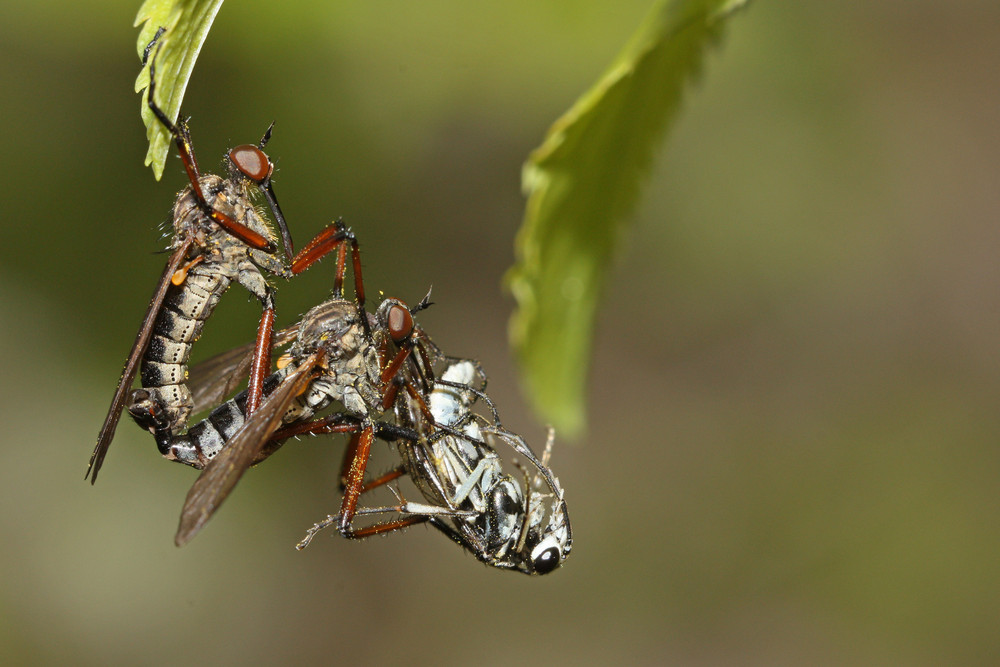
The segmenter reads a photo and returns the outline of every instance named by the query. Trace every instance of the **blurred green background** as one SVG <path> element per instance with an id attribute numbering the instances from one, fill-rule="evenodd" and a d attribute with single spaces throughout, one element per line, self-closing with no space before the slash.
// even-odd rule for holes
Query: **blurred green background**
<path id="1" fill-rule="evenodd" d="M 0 116 L 3 120 L 4 243 L 0 265 L 0 341 L 9 358 L 0 379 L 2 421 L 0 647 L 5 663 L 139 664 L 232 663 L 571 664 L 994 664 L 1000 652 L 1000 229 L 998 225 L 1000 6 L 987 0 L 857 3 L 757 3 L 734 18 L 661 156 L 609 289 L 595 342 L 588 437 L 579 443 L 558 442 L 552 466 L 565 487 L 575 534 L 574 553 L 563 570 L 541 580 L 486 569 L 430 528 L 355 544 L 324 536 L 301 554 L 291 548 L 308 526 L 338 506 L 334 478 L 343 446 L 333 438 L 293 444 L 249 475 L 202 536 L 180 551 L 171 543 L 180 507 L 196 472 L 161 461 L 150 438 L 124 421 L 96 486 L 83 482 L 86 462 L 163 260 L 160 229 L 185 178 L 174 156 L 160 184 L 142 166 L 145 140 L 132 83 L 138 70 L 132 24 L 138 3 L 8 3 L 0 27 Z M 275 120 L 276 191 L 298 242 L 341 215 L 360 235 L 368 289 L 415 301 L 433 284 L 436 306 L 420 316 L 425 329 L 450 353 L 481 359 L 506 423 L 539 444 L 545 435 L 519 395 L 504 331 L 512 303 L 498 289 L 522 210 L 518 169 L 550 124 L 601 72 L 645 15 L 649 0 L 476 3 L 386 0 L 378 3 L 228 3 L 221 8 L 184 102 L 203 169 L 217 166 L 226 147 L 255 140 Z M 202 356 L 250 340 L 259 308 L 236 287 L 206 328 Z M 323 265 L 279 291 L 279 321 L 285 325 L 327 294 L 332 270 Z M 373 467 L 387 467 L 394 455 L 383 447 Z"/>

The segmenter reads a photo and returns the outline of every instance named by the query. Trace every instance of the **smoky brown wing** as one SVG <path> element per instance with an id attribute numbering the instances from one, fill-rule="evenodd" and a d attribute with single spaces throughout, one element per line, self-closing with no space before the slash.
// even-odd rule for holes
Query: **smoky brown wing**
<path id="1" fill-rule="evenodd" d="M 237 388 L 249 377 L 255 343 L 250 343 L 222 353 L 198 363 L 190 370 L 188 385 L 193 397 L 193 414 L 215 407 L 235 393 Z M 272 341 L 272 348 L 284 346 L 294 340 L 298 330 L 296 325 L 274 333 Z"/>
<path id="2" fill-rule="evenodd" d="M 107 415 L 105 419 L 89 463 L 85 479 L 90 478 L 92 485 L 96 479 L 116 430 L 127 394 L 130 390 L 141 360 L 148 346 L 156 319 L 159 314 L 173 275 L 178 269 L 192 243 L 188 239 L 171 255 L 161 276 L 150 302 L 145 316 L 128 357 Z"/>
<path id="3" fill-rule="evenodd" d="M 193 405 L 192 415 L 219 404 L 234 392 L 248 376 L 252 360 L 254 345 L 251 343 L 222 353 L 198 363 L 189 372 L 188 386 L 192 394 Z"/>
<path id="4" fill-rule="evenodd" d="M 283 329 L 273 334 L 272 344 L 272 348 L 281 347 L 289 344 L 295 340 L 300 326 L 296 324 Z"/>
<path id="5" fill-rule="evenodd" d="M 269 396 L 236 434 L 208 464 L 187 494 L 175 540 L 176 546 L 183 546 L 194 537 L 217 510 L 255 459 L 258 453 L 280 426 L 283 417 L 294 399 L 304 391 L 313 378 L 313 371 L 321 356 L 317 354 L 310 357 Z"/>

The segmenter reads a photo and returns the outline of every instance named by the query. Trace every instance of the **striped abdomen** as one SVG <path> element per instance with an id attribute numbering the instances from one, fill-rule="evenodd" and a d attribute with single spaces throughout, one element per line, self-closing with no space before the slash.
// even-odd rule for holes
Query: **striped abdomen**
<path id="1" fill-rule="evenodd" d="M 192 267 L 182 285 L 169 289 L 155 324 L 151 341 L 142 361 L 140 375 L 142 387 L 161 412 L 157 416 L 157 429 L 171 432 L 183 428 L 193 406 L 192 394 L 186 384 L 191 346 L 200 337 L 205 321 L 210 317 L 223 293 L 228 289 L 232 280 L 224 263 L 206 263 Z"/>
<path id="2" fill-rule="evenodd" d="M 185 434 L 172 436 L 164 432 L 157 437 L 158 445 L 165 457 L 201 469 L 229 442 L 245 423 L 247 392 L 244 390 L 212 411 L 205 419 L 192 426 Z M 326 407 L 331 401 L 339 398 L 328 377 L 322 375 L 310 384 L 307 390 L 293 401 L 284 415 L 282 423 L 286 425 L 312 418 L 316 412 Z M 269 395 L 296 368 L 293 363 L 264 379 L 263 390 L 265 395 Z"/>

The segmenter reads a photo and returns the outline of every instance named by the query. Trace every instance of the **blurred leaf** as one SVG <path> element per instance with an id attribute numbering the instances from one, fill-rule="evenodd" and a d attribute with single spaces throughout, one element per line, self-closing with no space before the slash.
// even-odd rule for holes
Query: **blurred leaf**
<path id="1" fill-rule="evenodd" d="M 650 167 L 652 152 L 666 127 L 676 117 L 685 84 L 699 72 L 705 47 L 716 39 L 726 17 L 748 0 L 660 0 L 603 76 L 551 127 L 542 145 L 532 153 L 522 171 L 522 186 L 528 199 L 525 216 L 515 244 L 516 262 L 505 278 L 518 306 L 510 322 L 510 333 L 529 397 L 542 417 L 566 434 L 578 435 L 585 427 L 585 389 L 595 312 L 604 279 L 626 220 L 635 207 L 641 179 Z"/>
<path id="2" fill-rule="evenodd" d="M 148 61 L 156 54 L 156 101 L 169 118 L 177 120 L 185 91 L 199 53 L 223 0 L 145 0 L 135 20 L 134 26 L 142 25 L 137 44 L 138 56 L 143 57 L 149 44 L 161 27 L 166 29 L 150 53 L 135 83 L 136 93 L 148 88 L 149 79 Z M 146 95 L 142 96 L 141 114 L 150 144 L 144 165 L 152 165 L 155 178 L 160 180 L 172 139 L 169 133 L 153 115 L 146 103 Z"/>

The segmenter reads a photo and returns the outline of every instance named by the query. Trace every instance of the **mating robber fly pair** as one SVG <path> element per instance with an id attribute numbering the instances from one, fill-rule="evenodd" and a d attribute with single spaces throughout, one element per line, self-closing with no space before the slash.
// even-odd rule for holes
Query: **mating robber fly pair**
<path id="1" fill-rule="evenodd" d="M 552 435 L 540 460 L 522 438 L 503 427 L 495 407 L 484 392 L 486 378 L 476 361 L 446 357 L 415 322 L 413 316 L 428 305 L 427 297 L 412 309 L 399 300 L 385 299 L 374 314 L 366 311 L 357 238 L 340 222 L 332 223 L 297 253 L 271 185 L 273 166 L 263 149 L 271 135 L 270 127 L 259 144 L 239 146 L 228 153 L 229 178 L 200 173 L 185 120 L 174 124 L 155 104 L 155 55 L 150 65 L 148 106 L 174 139 L 191 183 L 174 204 L 172 251 L 132 348 L 86 474 L 95 482 L 123 409 L 152 434 L 163 457 L 203 470 L 185 500 L 176 542 L 183 545 L 200 530 L 250 466 L 266 459 L 290 437 L 305 434 L 350 433 L 340 478 L 343 496 L 339 513 L 315 525 L 298 547 L 303 548 L 317 531 L 334 524 L 344 537 L 361 538 L 427 521 L 489 565 L 539 575 L 557 568 L 570 552 L 572 538 L 562 490 L 548 467 Z M 254 344 L 216 356 L 187 372 L 190 350 L 222 295 L 235 280 L 259 300 L 263 309 Z M 336 249 L 337 257 L 333 297 L 307 312 L 297 325 L 274 333 L 274 299 L 264 273 L 290 279 Z M 402 461 L 392 472 L 366 483 L 366 465 L 375 438 L 394 442 Z M 366 508 L 357 506 L 363 493 L 387 484 L 399 501 L 393 506 Z M 262 192 L 281 235 L 285 257 L 279 256 L 274 232 L 251 198 L 255 190 Z M 406 502 L 392 484 L 406 475 L 427 503 Z M 498 450 L 502 445 L 513 450 L 521 480 L 505 472 Z M 349 247 L 355 291 L 353 301 L 343 297 Z M 186 429 L 190 415 L 215 407 L 206 419 Z M 271 374 L 272 347 L 289 346 Z M 355 527 L 357 516 L 376 517 L 377 523 Z M 331 403 L 338 403 L 343 410 L 318 417 Z M 247 377 L 248 389 L 226 400 Z M 142 388 L 131 390 L 138 370 Z"/>

